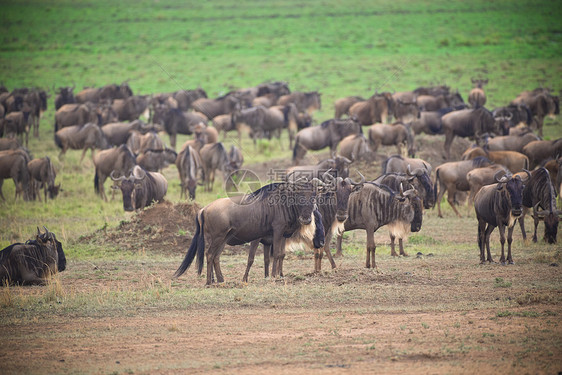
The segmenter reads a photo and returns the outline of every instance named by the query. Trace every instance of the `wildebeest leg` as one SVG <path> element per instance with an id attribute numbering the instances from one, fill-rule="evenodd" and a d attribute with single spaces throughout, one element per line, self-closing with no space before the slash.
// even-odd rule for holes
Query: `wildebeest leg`
<path id="1" fill-rule="evenodd" d="M 449 133 L 446 133 L 444 146 L 445 156 L 448 161 L 450 158 L 450 149 L 454 138 L 454 134 L 447 132 Z"/>
<path id="2" fill-rule="evenodd" d="M 367 251 L 366 264 L 366 268 L 376 268 L 375 256 L 376 246 L 374 239 L 374 228 L 371 226 L 367 226 L 366 233 L 367 231 Z"/>
<path id="3" fill-rule="evenodd" d="M 175 151 L 176 147 L 176 136 L 177 138 L 176 134 L 170 134 L 170 142 L 171 146 Z"/>
<path id="4" fill-rule="evenodd" d="M 515 225 L 508 227 L 508 237 L 507 235 L 508 251 L 507 260 L 508 264 L 514 264 L 512 257 L 511 251 L 512 241 L 512 236 Z"/>
<path id="5" fill-rule="evenodd" d="M 2 191 L 2 187 L 4 180 L 2 179 L 0 179 L 0 198 L 3 200 L 5 200 L 5 198 Z"/>
<path id="6" fill-rule="evenodd" d="M 84 158 L 88 148 L 86 146 L 83 150 L 80 160 L 80 164 L 81 164 Z M 92 150 L 93 152 L 93 149 Z"/>
<path id="7" fill-rule="evenodd" d="M 343 257 L 342 248 L 343 233 L 342 233 L 338 235 L 336 243 L 336 252 L 335 257 Z"/>
<path id="8" fill-rule="evenodd" d="M 494 261 L 491 255 L 490 246 L 490 236 L 493 231 L 496 228 L 490 224 L 488 224 L 488 225 L 485 232 L 485 242 L 487 253 L 487 261 L 491 263 L 495 262 Z"/>
<path id="9" fill-rule="evenodd" d="M 398 255 L 395 250 L 395 236 L 392 234 L 390 234 L 390 238 L 391 242 L 390 241 L 391 251 L 391 256 L 396 257 L 394 256 L 398 256 Z"/>
<path id="10" fill-rule="evenodd" d="M 214 241 L 212 239 L 206 254 L 207 266 L 207 280 L 206 285 L 211 285 L 214 280 L 214 269 L 215 259 L 220 248 L 221 244 L 215 239 Z"/>
<path id="11" fill-rule="evenodd" d="M 225 244 L 223 241 L 222 244 L 218 249 L 213 261 L 214 268 L 218 283 L 222 283 L 224 282 L 224 278 L 221 270 L 220 263 L 220 256 L 224 248 Z"/>
<path id="12" fill-rule="evenodd" d="M 447 201 L 451 207 L 458 217 L 462 217 L 456 207 L 455 208 L 454 199 L 456 191 L 452 190 L 448 190 L 447 199 Z"/>
<path id="13" fill-rule="evenodd" d="M 486 224 L 484 220 L 479 219 L 478 222 L 478 245 L 480 252 L 480 264 L 485 264 L 485 232 Z"/>
<path id="14" fill-rule="evenodd" d="M 332 235 L 331 231 L 327 231 L 329 232 L 325 235 L 325 244 L 323 249 L 326 254 L 327 257 L 330 262 L 332 269 L 334 269 L 336 268 L 336 264 L 331 253 L 330 248 L 329 246 L 331 241 Z"/>
<path id="15" fill-rule="evenodd" d="M 438 186 L 439 192 L 436 199 L 437 203 L 438 211 L 438 217 L 443 218 L 443 217 L 440 205 L 443 197 L 446 191 L 445 186 L 445 184 L 441 181 L 439 181 L 439 188 Z"/>
<path id="16" fill-rule="evenodd" d="M 533 211 L 534 229 L 534 233 L 532 239 L 532 240 L 535 244 L 538 240 L 537 235 L 537 231 L 540 220 L 538 216 Z M 545 227 L 546 225 L 546 219 L 545 221 Z"/>
<path id="17" fill-rule="evenodd" d="M 270 258 L 272 254 L 272 244 L 268 244 L 270 245 L 263 245 L 264 259 L 264 277 L 267 278 L 269 277 Z"/>
<path id="18" fill-rule="evenodd" d="M 526 242 L 527 242 L 527 238 L 525 228 L 524 222 L 525 214 L 523 213 L 519 219 L 518 218 L 520 228 L 522 233 L 523 240 Z"/>
<path id="19" fill-rule="evenodd" d="M 315 273 L 316 272 L 321 272 L 321 264 L 323 253 L 323 251 L 325 250 L 321 249 L 314 248 L 315 270 L 314 268 Z"/>
<path id="20" fill-rule="evenodd" d="M 498 228 L 500 237 L 501 251 L 500 263 L 503 265 L 505 265 L 506 264 L 506 260 L 504 251 L 504 247 L 506 239 L 505 232 L 505 226 L 501 224 L 497 226 L 499 227 Z"/>
<path id="21" fill-rule="evenodd" d="M 256 251 L 259 244 L 259 240 L 253 240 L 250 245 L 250 249 L 248 255 L 247 265 L 245 273 L 243 277 L 242 282 L 248 282 L 248 277 L 250 269 L 254 261 Z M 264 251 L 264 258 L 265 256 L 265 249 Z"/>
<path id="22" fill-rule="evenodd" d="M 283 262 L 285 255 L 285 239 L 282 235 L 282 233 L 274 233 L 273 240 L 273 258 L 272 277 L 283 276 L 282 265 L 283 267 Z"/>
<path id="23" fill-rule="evenodd" d="M 404 257 L 410 256 L 404 251 L 403 244 L 403 239 L 401 238 L 399 238 L 399 243 L 400 255 L 402 256 L 406 256 Z"/>

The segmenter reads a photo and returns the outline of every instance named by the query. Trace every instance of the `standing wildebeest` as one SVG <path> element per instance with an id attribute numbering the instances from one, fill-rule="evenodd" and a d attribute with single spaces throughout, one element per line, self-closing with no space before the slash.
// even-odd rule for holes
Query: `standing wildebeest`
<path id="1" fill-rule="evenodd" d="M 521 124 L 524 125 L 529 126 L 532 124 L 533 116 L 529 108 L 526 104 L 521 104 L 517 105 L 510 105 L 503 107 L 498 107 L 493 110 L 493 114 L 496 121 L 503 122 L 507 122 L 510 128 L 516 127 Z"/>
<path id="2" fill-rule="evenodd" d="M 193 112 L 183 112 L 178 109 L 162 107 L 156 107 L 153 119 L 154 123 L 163 125 L 165 130 L 170 135 L 170 144 L 175 150 L 176 146 L 176 140 L 177 134 L 182 134 L 191 135 L 193 132 L 193 127 L 200 123 L 207 124 L 207 119 Z"/>
<path id="3" fill-rule="evenodd" d="M 555 114 L 559 114 L 559 108 L 558 99 L 550 94 L 546 89 L 536 89 L 532 91 L 524 91 L 515 98 L 510 104 L 517 105 L 524 104 L 528 106 L 533 116 L 533 126 L 537 129 L 539 137 L 543 135 L 542 130 L 544 119 L 547 116 L 554 116 Z"/>
<path id="4" fill-rule="evenodd" d="M 60 184 L 56 186 L 55 185 L 56 172 L 49 157 L 45 157 L 40 159 L 33 159 L 27 164 L 31 179 L 31 185 L 33 200 L 36 196 L 41 201 L 39 190 L 42 186 L 44 190 L 45 203 L 47 200 L 47 193 L 49 193 L 49 197 L 53 199 L 58 195 L 60 188 Z"/>
<path id="5" fill-rule="evenodd" d="M 470 103 L 471 108 L 476 109 L 485 105 L 486 101 L 486 96 L 483 87 L 488 83 L 488 79 L 482 80 L 484 79 L 477 79 L 471 78 L 471 81 L 474 86 L 474 88 L 470 91 L 468 99 L 469 105 Z"/>
<path id="6" fill-rule="evenodd" d="M 394 117 L 397 122 L 407 123 L 411 122 L 420 117 L 421 112 L 419 107 L 416 101 L 405 101 L 398 99 L 394 99 L 394 109 L 393 113 Z"/>
<path id="7" fill-rule="evenodd" d="M 56 110 L 60 109 L 63 105 L 68 104 L 72 104 L 76 103 L 76 99 L 74 96 L 73 91 L 75 87 L 74 85 L 71 87 L 61 87 L 57 90 L 55 100 L 55 110 Z"/>
<path id="8" fill-rule="evenodd" d="M 109 147 L 109 145 L 99 126 L 93 123 L 86 123 L 88 124 L 65 127 L 59 130 L 55 134 L 55 143 L 62 150 L 59 154 L 59 160 L 63 157 L 68 149 L 83 150 L 80 160 L 80 164 L 82 162 L 87 150 L 90 149 L 92 158 L 93 159 L 96 148 L 101 149 L 105 149 Z"/>
<path id="9" fill-rule="evenodd" d="M 134 130 L 130 132 L 130 133 L 126 143 L 127 147 L 135 154 L 139 154 L 151 149 L 152 150 L 162 150 L 165 148 L 165 144 L 156 131 L 153 130 L 149 131 L 145 134 L 142 134 L 138 131 Z"/>
<path id="10" fill-rule="evenodd" d="M 232 120 L 232 114 L 223 114 L 225 115 L 220 115 L 213 118 L 212 121 L 213 127 L 220 133 L 222 130 L 223 134 L 223 141 L 226 136 L 227 132 L 237 130 L 235 125 Z"/>
<path id="11" fill-rule="evenodd" d="M 21 145 L 17 139 L 13 138 L 0 138 L 0 151 L 17 149 L 21 147 Z"/>
<path id="12" fill-rule="evenodd" d="M 189 192 L 189 198 L 194 200 L 196 191 L 198 170 L 203 166 L 199 154 L 195 149 L 188 145 L 187 147 L 183 148 L 177 156 L 176 161 L 176 165 L 179 173 L 181 190 L 180 195 L 180 199 L 185 196 L 187 200 L 187 192 Z"/>
<path id="13" fill-rule="evenodd" d="M 461 96 L 458 92 L 451 93 L 436 95 L 418 95 L 416 98 L 416 102 L 421 111 L 438 111 L 442 109 L 450 107 L 454 107 L 464 105 L 464 102 Z"/>
<path id="14" fill-rule="evenodd" d="M 505 166 L 513 174 L 529 168 L 529 160 L 527 156 L 521 153 L 514 151 L 488 151 L 482 147 L 472 146 L 465 151 L 461 156 L 461 160 L 469 160 L 481 156 L 488 158 L 493 162 Z"/>
<path id="15" fill-rule="evenodd" d="M 95 192 L 100 195 L 100 197 L 107 201 L 104 188 L 105 180 L 114 172 L 120 175 L 128 174 L 136 164 L 136 158 L 129 148 L 125 144 L 118 147 L 101 151 L 95 155 L 94 160 L 95 171 L 94 184 Z"/>
<path id="16" fill-rule="evenodd" d="M 303 113 L 307 112 L 307 113 L 311 114 L 315 111 L 321 109 L 321 94 L 316 91 L 311 92 L 294 92 L 280 97 L 277 102 L 277 105 L 285 106 L 291 103 L 294 103 L 299 113 Z"/>
<path id="17" fill-rule="evenodd" d="M 543 165 L 549 172 L 551 179 L 551 181 L 560 200 L 561 189 L 562 185 L 562 156 L 557 157 L 559 158 L 549 160 Z"/>
<path id="18" fill-rule="evenodd" d="M 447 200 L 450 205 L 458 217 L 462 217 L 455 206 L 455 193 L 458 191 L 469 191 L 470 188 L 468 184 L 467 177 L 468 172 L 474 169 L 488 166 L 492 164 L 490 160 L 484 157 L 478 157 L 471 160 L 451 162 L 444 163 L 436 168 L 436 171 L 434 187 L 438 209 L 438 216 L 442 218 L 443 217 L 440 206 L 443 197 L 446 191 L 448 194 Z"/>
<path id="19" fill-rule="evenodd" d="M 472 170 L 467 173 L 466 178 L 468 182 L 470 192 L 468 198 L 468 207 L 471 207 L 473 204 L 475 195 L 482 187 L 493 183 L 496 181 L 496 177 L 500 177 L 506 174 L 510 174 L 510 172 L 507 168 L 502 165 L 494 164 L 486 167 L 478 168 Z"/>
<path id="20" fill-rule="evenodd" d="M 382 123 L 387 121 L 389 115 L 392 114 L 394 102 L 390 93 L 386 92 L 380 94 L 376 93 L 366 100 L 364 101 L 353 104 L 349 109 L 349 117 L 355 117 L 361 125 L 370 125 L 376 123 Z"/>
<path id="21" fill-rule="evenodd" d="M 300 130 L 296 136 L 295 145 L 293 149 L 293 164 L 298 165 L 308 150 L 319 150 L 326 147 L 330 147 L 331 156 L 335 156 L 337 146 L 342 139 L 349 135 L 362 133 L 362 129 L 360 124 L 352 119 L 338 120 L 332 119 L 323 122 L 321 125 L 307 128 Z"/>
<path id="22" fill-rule="evenodd" d="M 396 146 L 399 154 L 404 156 L 408 155 L 413 157 L 415 153 L 414 146 L 414 139 L 410 128 L 401 123 L 397 123 L 393 124 L 375 124 L 369 127 L 368 135 L 371 152 L 376 153 L 380 145 L 388 146 L 392 145 Z"/>
<path id="23" fill-rule="evenodd" d="M 24 95 L 24 99 L 22 107 L 22 111 L 29 112 L 29 121 L 32 128 L 33 126 L 33 136 L 37 138 L 39 135 L 39 129 L 40 119 L 42 114 L 47 108 L 47 94 L 44 90 L 40 90 L 36 88 L 30 88 Z"/>
<path id="24" fill-rule="evenodd" d="M 173 94 L 173 98 L 177 101 L 178 108 L 183 111 L 187 111 L 192 108 L 192 103 L 197 100 L 201 98 L 207 98 L 206 92 L 202 88 L 198 88 L 193 90 L 178 90 Z"/>
<path id="25" fill-rule="evenodd" d="M 42 285 L 46 284 L 50 277 L 56 273 L 64 271 L 66 267 L 66 260 L 62 245 L 56 238 L 55 234 L 50 232 L 45 227 L 45 233 L 41 233 L 38 227 L 38 232 L 34 240 L 28 240 L 25 244 L 19 243 L 13 244 L 0 251 L 0 282 L 2 285 L 11 284 L 21 284 Z"/>
<path id="26" fill-rule="evenodd" d="M 490 151 L 514 151 L 522 153 L 523 147 L 529 143 L 541 139 L 533 133 L 524 133 L 526 134 L 500 136 L 488 139 L 484 147 Z"/>
<path id="27" fill-rule="evenodd" d="M 553 244 L 557 242 L 557 236 L 559 217 L 562 211 L 557 210 L 556 203 L 556 193 L 551 181 L 549 173 L 546 168 L 542 167 L 530 172 L 530 177 L 525 183 L 522 195 L 523 212 L 519 220 L 520 226 L 524 241 L 526 238 L 526 234 L 524 224 L 524 218 L 526 214 L 531 208 L 533 209 L 534 231 L 532 241 L 537 243 L 537 229 L 540 219 L 544 221 L 545 225 L 544 240 L 548 243 Z M 521 176 L 521 172 L 517 175 Z"/>
<path id="28" fill-rule="evenodd" d="M 117 99 L 112 102 L 111 106 L 113 110 L 117 115 L 119 121 L 132 121 L 136 120 L 147 110 L 148 106 L 148 96 L 143 96 L 137 95 L 135 96 L 131 96 L 125 99 Z"/>
<path id="29" fill-rule="evenodd" d="M 4 132 L 8 138 L 16 138 L 16 137 L 20 139 L 20 144 L 23 144 L 25 134 L 25 144 L 27 148 L 30 128 L 29 119 L 30 121 L 30 113 L 28 112 L 17 111 L 8 113 L 2 121 L 4 126 Z"/>
<path id="30" fill-rule="evenodd" d="M 0 199 L 5 200 L 2 190 L 3 180 L 7 178 L 12 178 L 15 185 L 15 198 L 21 195 L 25 200 L 29 200 L 31 196 L 30 191 L 30 177 L 27 165 L 30 160 L 28 153 L 24 149 L 20 149 L 0 151 Z"/>
<path id="31" fill-rule="evenodd" d="M 65 104 L 55 112 L 55 132 L 65 127 L 80 125 L 83 125 L 89 122 L 93 122 L 99 124 L 102 122 L 101 118 L 96 111 L 85 104 Z"/>
<path id="32" fill-rule="evenodd" d="M 166 194 L 168 183 L 165 177 L 161 174 L 157 172 L 147 172 L 141 167 L 137 165 L 133 169 L 131 174 L 127 177 L 124 176 L 116 177 L 114 172 L 111 173 L 111 178 L 117 182 L 122 193 L 124 210 L 127 211 L 141 210 L 153 202 L 161 202 Z"/>
<path id="33" fill-rule="evenodd" d="M 338 149 L 339 149 L 338 154 L 343 157 L 345 157 L 353 162 L 354 161 L 368 158 L 368 156 L 372 153 L 369 147 L 367 138 L 362 134 L 353 134 L 346 137 L 339 142 Z"/>
<path id="34" fill-rule="evenodd" d="M 415 119 L 409 124 L 414 134 L 418 134 L 425 133 L 430 135 L 443 134 L 442 118 L 445 114 L 467 108 L 463 104 L 462 106 L 452 107 L 445 108 L 437 111 L 421 111 L 419 117 Z"/>
<path id="35" fill-rule="evenodd" d="M 562 156 L 562 138 L 557 138 L 559 139 L 549 141 L 545 140 L 541 140 L 533 141 L 524 146 L 521 152 L 526 155 L 529 159 L 529 165 L 530 169 L 534 169 L 535 167 L 539 165 L 543 162 L 553 157 Z"/>
<path id="36" fill-rule="evenodd" d="M 501 254 L 500 263 L 505 264 L 506 260 L 510 264 L 514 264 L 511 253 L 512 235 L 516 221 L 522 213 L 522 194 L 524 186 L 523 182 L 519 176 L 504 175 L 501 179 L 496 179 L 497 184 L 489 185 L 482 187 L 476 195 L 474 205 L 476 214 L 478 221 L 478 244 L 480 252 L 480 264 L 484 264 L 486 260 L 491 263 L 493 260 L 491 255 L 489 242 L 492 231 L 497 227 L 499 227 L 501 248 Z M 508 227 L 508 234 L 507 238 L 508 246 L 507 260 L 504 253 L 505 235 L 505 228 Z M 485 247 L 487 252 L 487 259 L 485 256 Z"/>
<path id="37" fill-rule="evenodd" d="M 217 282 L 225 282 L 220 266 L 220 256 L 226 244 L 233 246 L 272 236 L 274 263 L 273 261 L 272 277 L 282 276 L 282 266 L 285 255 L 285 240 L 299 230 L 306 237 L 311 238 L 315 233 L 313 213 L 316 202 L 316 195 L 315 184 L 323 184 L 318 179 L 311 182 L 304 182 L 292 183 L 286 182 L 267 185 L 250 194 L 243 196 L 239 199 L 221 198 L 207 205 L 198 212 L 196 219 L 196 232 L 184 259 L 174 276 L 179 277 L 187 270 L 197 254 L 198 275 L 202 273 L 205 252 L 207 262 L 207 285 L 211 284 L 216 273 Z M 205 241 L 209 242 L 209 248 L 205 251 Z"/>
<path id="38" fill-rule="evenodd" d="M 166 147 L 162 148 L 164 149 L 149 149 L 145 150 L 140 154 L 136 156 L 137 164 L 147 171 L 154 172 L 160 171 L 165 168 L 169 165 L 175 163 L 177 156 L 176 150 Z"/>
<path id="39" fill-rule="evenodd" d="M 104 135 L 110 144 L 114 146 L 118 146 L 126 143 L 132 131 L 135 130 L 141 132 L 145 132 L 147 129 L 147 125 L 140 120 L 136 120 L 131 122 L 121 122 L 109 123 L 102 126 L 101 129 Z"/>
<path id="40" fill-rule="evenodd" d="M 376 268 L 375 257 L 376 246 L 373 233 L 382 226 L 392 223 L 397 223 L 394 227 L 389 229 L 396 237 L 401 238 L 408 229 L 415 232 L 421 228 L 422 216 L 416 215 L 414 206 L 419 199 L 414 188 L 404 192 L 401 188 L 399 194 L 386 186 L 368 182 L 363 185 L 362 189 L 350 195 L 348 205 L 348 217 L 344 224 L 344 231 L 362 229 L 366 230 L 367 241 L 366 268 Z M 341 242 L 343 237 L 343 233 L 338 236 L 336 257 L 342 254 Z"/>
<path id="41" fill-rule="evenodd" d="M 414 170 L 421 169 L 425 170 L 428 175 L 431 175 L 432 167 L 430 163 L 422 159 L 416 158 L 412 158 L 404 157 L 400 155 L 391 155 L 383 162 L 382 167 L 382 174 L 393 172 L 404 173 L 408 173 L 409 168 Z"/>
<path id="42" fill-rule="evenodd" d="M 286 179 L 290 181 L 295 181 L 301 178 L 308 178 L 309 180 L 313 178 L 321 178 L 328 170 L 331 176 L 346 178 L 349 176 L 349 166 L 351 162 L 349 159 L 339 156 L 334 157 L 336 158 L 323 160 L 315 165 L 292 166 L 286 170 Z"/>
<path id="43" fill-rule="evenodd" d="M 401 160 L 397 158 L 388 158 L 383 165 L 383 172 L 381 176 L 377 178 L 374 182 L 386 185 L 397 191 L 400 183 L 404 182 L 404 186 L 408 183 L 412 184 L 417 191 L 422 201 L 425 209 L 432 208 L 435 204 L 435 193 L 430 176 L 431 170 L 431 166 L 421 159 L 413 159 L 407 158 Z M 401 162 L 409 161 L 413 164 L 407 164 L 403 171 Z M 386 181 L 391 178 L 399 181 L 391 183 Z M 407 182 L 402 180 L 407 178 Z M 403 179 L 398 179 L 399 176 Z"/>
<path id="44" fill-rule="evenodd" d="M 192 107 L 194 110 L 203 114 L 210 120 L 219 115 L 232 113 L 240 104 L 240 100 L 236 94 L 231 92 L 224 95 L 215 99 L 203 98 L 198 99 L 192 103 Z"/>
<path id="45" fill-rule="evenodd" d="M 204 179 L 205 191 L 212 191 L 215 177 L 215 170 L 220 169 L 223 175 L 223 182 L 226 183 L 228 176 L 232 171 L 228 155 L 223 144 L 219 142 L 220 143 L 208 144 L 199 149 L 199 154 L 201 159 Z"/>
<path id="46" fill-rule="evenodd" d="M 486 133 L 498 135 L 502 134 L 507 135 L 509 129 L 501 129 L 497 128 L 496 123 L 491 112 L 484 107 L 476 109 L 468 109 L 451 112 L 442 117 L 442 123 L 445 136 L 444 150 L 446 159 L 450 159 L 450 149 L 455 136 L 464 137 L 473 137 L 477 142 L 481 142 L 482 136 Z"/>
<path id="47" fill-rule="evenodd" d="M 335 114 L 334 118 L 336 119 L 340 119 L 344 114 L 348 114 L 351 107 L 352 106 L 356 103 L 365 101 L 366 100 L 362 97 L 358 96 L 350 96 L 342 98 L 341 98 L 337 100 L 336 101 L 334 105 L 335 109 Z"/>
<path id="48" fill-rule="evenodd" d="M 128 84 L 125 82 L 120 85 L 114 84 L 109 84 L 104 86 L 100 88 L 86 88 L 79 92 L 75 97 L 78 103 L 84 103 L 88 102 L 97 103 L 104 100 L 107 100 L 111 102 L 116 99 L 125 99 L 133 95 L 133 93 Z"/>

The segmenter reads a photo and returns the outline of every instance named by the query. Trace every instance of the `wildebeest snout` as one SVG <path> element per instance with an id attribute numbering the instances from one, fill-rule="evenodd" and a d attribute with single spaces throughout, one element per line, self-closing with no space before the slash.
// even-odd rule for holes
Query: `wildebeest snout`
<path id="1" fill-rule="evenodd" d="M 299 217 L 299 223 L 302 225 L 309 225 L 312 221 L 312 217 L 310 216 L 308 217 Z"/>
<path id="2" fill-rule="evenodd" d="M 522 213 L 522 208 L 520 207 L 513 207 L 511 211 L 513 216 L 520 216 Z"/>
<path id="3" fill-rule="evenodd" d="M 346 211 L 342 212 L 337 212 L 336 214 L 336 218 L 339 222 L 343 222 L 347 219 L 348 215 Z"/>

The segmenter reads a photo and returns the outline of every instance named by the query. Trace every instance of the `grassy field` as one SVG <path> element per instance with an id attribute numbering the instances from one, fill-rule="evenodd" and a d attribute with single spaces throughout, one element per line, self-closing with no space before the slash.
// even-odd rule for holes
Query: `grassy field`
<path id="1" fill-rule="evenodd" d="M 480 371 L 515 373 L 549 373 L 561 371 L 560 328 L 555 324 L 561 313 L 560 273 L 553 265 L 561 263 L 560 245 L 526 244 L 516 237 L 515 267 L 477 267 L 476 222 L 473 216 L 457 219 L 445 202 L 446 221 L 427 211 L 422 231 L 408 240 L 409 258 L 392 259 L 388 254 L 386 230 L 377 235 L 380 273 L 362 269 L 365 241 L 362 232 L 346 233 L 345 258 L 337 263 L 342 271 L 311 275 L 312 260 L 309 252 L 290 254 L 285 281 L 262 281 L 259 256 L 248 285 L 239 284 L 245 263 L 244 247 L 230 250 L 222 258 L 227 284 L 218 288 L 206 288 L 192 269 L 180 281 L 169 281 L 185 251 L 136 245 L 160 240 L 159 226 L 142 222 L 123 239 L 132 239 L 136 229 L 140 240 L 129 247 L 102 238 L 116 236 L 120 226 L 136 223 L 138 215 L 123 212 L 121 198 L 105 203 L 93 193 L 93 162 L 88 157 L 79 164 L 80 151 L 69 151 L 61 161 L 53 141 L 54 93 L 41 122 L 40 138 L 31 138 L 29 147 L 34 157 L 51 156 L 64 190 L 55 202 L 13 202 L 14 186 L 9 179 L 2 184 L 6 202 L 0 202 L 0 247 L 27 239 L 44 224 L 62 240 L 70 267 L 49 286 L 38 288 L 5 287 L 0 294 L 0 342 L 0 358 L 16 358 L 14 364 L 3 359 L 0 373 L 131 373 L 180 373 L 188 369 L 201 372 L 246 373 L 264 369 L 279 373 L 305 369 L 309 372 L 334 373 L 349 368 L 359 371 L 407 372 L 414 366 L 423 372 L 458 373 Z M 489 109 L 507 104 L 521 91 L 543 86 L 558 93 L 562 85 L 562 9 L 556 1 L 482 1 L 297 1 L 58 1 L 5 1 L 0 18 L 0 81 L 9 89 L 27 86 L 51 88 L 76 84 L 76 88 L 128 81 L 134 93 L 146 94 L 202 87 L 211 97 L 272 80 L 286 80 L 293 91 L 320 91 L 323 107 L 314 116 L 316 123 L 333 117 L 333 101 L 347 95 L 369 96 L 374 92 L 411 90 L 423 85 L 447 84 L 467 99 L 472 77 L 487 77 L 490 83 L 485 87 Z M 245 137 L 245 165 L 260 171 L 289 164 L 288 139 L 284 133 L 281 144 L 275 140 L 260 142 L 257 149 Z M 169 182 L 168 202 L 180 204 L 178 172 L 174 165 L 163 171 Z M 545 139 L 562 137 L 560 118 L 545 120 Z M 198 192 L 197 204 L 203 205 L 224 195 L 218 180 L 213 193 Z M 167 236 L 178 243 L 191 233 L 179 226 Z M 31 344 L 29 357 L 19 340 Z M 415 258 L 417 251 L 436 256 Z M 498 358 L 486 354 L 502 348 Z M 206 326 L 213 336 L 211 341 L 203 330 Z M 236 138 L 230 135 L 225 142 L 229 146 Z M 180 135 L 178 145 L 189 138 Z"/>

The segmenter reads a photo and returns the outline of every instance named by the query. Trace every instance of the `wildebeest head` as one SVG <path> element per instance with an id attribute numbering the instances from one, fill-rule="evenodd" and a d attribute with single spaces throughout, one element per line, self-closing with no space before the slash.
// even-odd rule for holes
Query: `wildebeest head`
<path id="1" fill-rule="evenodd" d="M 421 229 L 423 218 L 422 200 L 420 198 L 415 188 L 414 189 L 412 185 L 407 191 L 403 191 L 403 187 L 401 183 L 400 188 L 400 192 L 397 199 L 407 202 L 410 206 L 413 212 L 413 216 L 412 220 L 410 224 L 410 228 L 411 232 L 417 232 Z"/>
<path id="2" fill-rule="evenodd" d="M 553 244 L 557 242 L 557 233 L 559 221 L 559 214 L 562 214 L 562 211 L 556 210 L 539 210 L 539 206 L 541 202 L 537 202 L 537 203 L 534 207 L 534 214 L 544 221 L 545 227 L 544 239 L 546 243 Z"/>
<path id="3" fill-rule="evenodd" d="M 407 170 L 407 174 L 412 177 L 417 179 L 420 185 L 420 194 L 422 197 L 423 203 L 423 207 L 426 209 L 432 208 L 435 204 L 435 196 L 433 187 L 431 181 L 426 169 L 418 168 L 412 171 L 410 166 L 408 163 Z"/>
<path id="4" fill-rule="evenodd" d="M 45 233 L 41 233 L 39 228 L 37 228 L 37 232 L 36 240 L 40 245 L 50 249 L 54 252 L 56 249 L 57 256 L 56 263 L 58 272 L 63 272 L 66 268 L 66 258 L 62 246 L 61 242 L 57 240 L 55 234 L 51 232 L 44 226 Z"/>
<path id="5" fill-rule="evenodd" d="M 352 192 L 359 190 L 363 186 L 365 179 L 363 175 L 359 172 L 358 172 L 362 179 L 358 182 L 353 181 L 350 177 L 345 178 L 339 177 L 335 178 L 327 172 L 323 175 L 323 179 L 330 181 L 330 184 L 334 186 L 335 190 L 336 204 L 336 220 L 342 223 L 347 219 L 348 215 L 348 207 L 349 197 Z"/>
<path id="6" fill-rule="evenodd" d="M 141 181 L 147 176 L 145 172 L 135 175 L 134 168 L 132 173 L 127 177 L 123 176 L 117 177 L 114 176 L 114 170 L 111 174 L 112 180 L 116 181 L 122 193 L 123 201 L 123 206 L 125 211 L 134 211 L 135 208 L 133 203 L 135 200 L 135 195 L 136 191 L 142 189 Z"/>
<path id="7" fill-rule="evenodd" d="M 501 179 L 498 179 L 498 174 L 502 172 L 498 172 L 495 177 L 495 179 L 498 183 L 496 188 L 500 191 L 505 190 L 509 198 L 511 207 L 511 214 L 514 217 L 519 217 L 522 213 L 522 195 L 524 187 L 524 184 L 522 180 L 519 176 L 504 175 Z"/>

